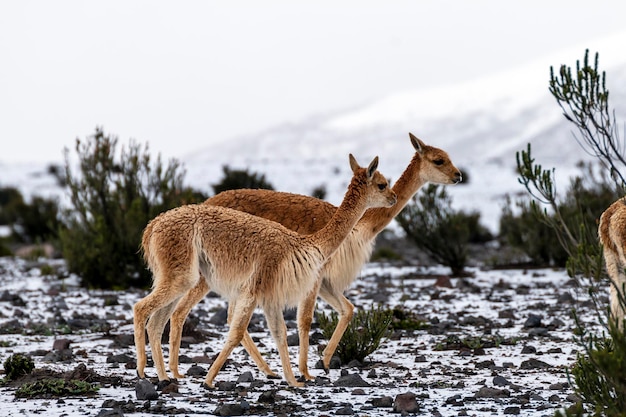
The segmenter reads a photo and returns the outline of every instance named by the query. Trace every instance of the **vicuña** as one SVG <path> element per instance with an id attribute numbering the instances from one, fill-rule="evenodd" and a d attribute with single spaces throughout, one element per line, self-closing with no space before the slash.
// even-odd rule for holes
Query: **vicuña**
<path id="1" fill-rule="evenodd" d="M 404 207 L 414 194 L 426 183 L 455 184 L 462 180 L 461 172 L 454 165 L 445 151 L 425 144 L 409 132 L 410 140 L 415 152 L 411 161 L 393 188 L 398 197 L 398 203 L 391 208 L 373 208 L 367 211 L 335 253 L 321 270 L 321 279 L 310 294 L 301 300 L 298 306 L 299 352 L 299 371 L 308 380 L 313 379 L 308 370 L 309 334 L 314 313 L 317 294 L 338 312 L 339 317 L 337 326 L 323 353 L 323 366 L 327 369 L 339 342 L 352 318 L 354 305 L 342 294 L 356 278 L 362 267 L 370 258 L 376 237 Z M 305 234 L 315 233 L 328 223 L 337 209 L 334 205 L 312 197 L 266 190 L 248 190 L 225 191 L 207 200 L 206 204 L 229 207 L 278 222 L 290 229 Z M 177 378 L 181 378 L 178 368 L 178 357 L 183 325 L 188 313 L 210 290 L 204 281 L 199 281 L 196 287 L 186 294 L 172 315 L 169 341 L 170 353 L 170 369 Z M 270 376 L 274 375 L 247 333 L 244 337 L 243 345 L 262 371 Z"/>
<path id="2" fill-rule="evenodd" d="M 198 287 L 211 288 L 229 301 L 229 329 L 223 349 L 212 364 L 205 379 L 205 385 L 212 388 L 214 379 L 233 349 L 241 343 L 254 345 L 246 330 L 254 309 L 259 306 L 263 309 L 269 327 L 278 349 L 285 378 L 290 386 L 303 386 L 294 376 L 289 359 L 283 311 L 284 307 L 295 306 L 319 285 L 320 270 L 325 262 L 340 245 L 366 210 L 373 207 L 390 207 L 396 203 L 397 197 L 382 174 L 377 171 L 378 156 L 367 167 L 362 169 L 351 154 L 350 163 L 353 176 L 342 203 L 325 226 L 311 235 L 301 235 L 275 222 L 232 209 L 205 204 L 187 205 L 160 214 L 147 225 L 142 238 L 144 257 L 153 274 L 153 287 L 151 293 L 134 305 L 134 334 L 137 353 L 137 374 L 143 379 L 146 362 L 146 322 L 149 318 L 147 333 L 159 381 L 168 380 L 161 344 L 163 329 L 180 299 Z"/>

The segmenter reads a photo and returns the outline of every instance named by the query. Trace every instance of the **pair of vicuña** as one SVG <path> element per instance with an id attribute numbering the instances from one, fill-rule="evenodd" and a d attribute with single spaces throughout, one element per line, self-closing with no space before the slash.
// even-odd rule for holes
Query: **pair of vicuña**
<path id="1" fill-rule="evenodd" d="M 378 156 L 365 169 L 350 155 L 353 177 L 339 208 L 321 200 L 306 196 L 263 190 L 234 190 L 221 193 L 200 204 L 182 206 L 160 214 L 147 225 L 142 238 L 144 257 L 153 274 L 153 290 L 134 305 L 134 334 L 137 353 L 137 374 L 143 379 L 146 362 L 146 328 L 159 381 L 168 381 L 160 339 L 170 318 L 170 368 L 175 378 L 182 378 L 177 366 L 183 324 L 189 312 L 211 289 L 227 299 L 229 329 L 224 347 L 211 366 L 203 383 L 212 388 L 214 379 L 233 349 L 241 343 L 262 372 L 271 377 L 276 376 L 262 357 L 246 329 L 256 306 L 262 308 L 279 353 L 285 378 L 290 386 L 303 386 L 295 377 L 290 364 L 283 310 L 287 307 L 297 306 L 299 341 L 299 370 L 306 380 L 312 379 L 307 366 L 310 329 L 317 296 L 321 297 L 339 313 L 339 322 L 323 354 L 323 366 L 327 371 L 332 356 L 353 315 L 353 306 L 343 295 L 344 290 L 352 283 L 371 254 L 376 236 L 383 230 L 425 183 L 454 184 L 462 180 L 461 172 L 452 164 L 447 152 L 425 144 L 413 135 L 409 134 L 415 152 L 407 168 L 391 189 L 382 173 L 377 172 Z"/>

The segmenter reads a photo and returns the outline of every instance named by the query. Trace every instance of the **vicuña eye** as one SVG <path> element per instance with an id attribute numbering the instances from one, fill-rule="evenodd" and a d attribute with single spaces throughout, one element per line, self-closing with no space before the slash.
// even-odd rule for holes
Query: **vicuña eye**
<path id="1" fill-rule="evenodd" d="M 380 189 L 381 191 L 386 189 L 387 185 L 388 184 L 378 184 L 379 191 Z"/>
<path id="2" fill-rule="evenodd" d="M 439 166 L 444 164 L 444 160 L 442 159 L 438 159 L 433 161 L 435 165 L 438 165 Z"/>

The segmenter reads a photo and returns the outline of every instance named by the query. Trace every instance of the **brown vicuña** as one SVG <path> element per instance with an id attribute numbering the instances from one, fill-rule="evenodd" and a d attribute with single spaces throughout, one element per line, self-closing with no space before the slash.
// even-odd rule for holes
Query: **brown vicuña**
<path id="1" fill-rule="evenodd" d="M 619 199 L 609 206 L 601 215 L 598 230 L 599 239 L 603 247 L 603 253 L 606 265 L 607 272 L 611 280 L 610 289 L 610 310 L 612 319 L 623 329 L 625 316 L 626 294 L 626 276 L 625 272 L 626 264 L 626 197 Z"/>
<path id="2" fill-rule="evenodd" d="M 390 207 L 396 203 L 397 197 L 382 174 L 377 171 L 378 156 L 365 168 L 361 168 L 351 154 L 350 163 L 353 176 L 342 203 L 325 227 L 310 235 L 301 235 L 275 222 L 232 209 L 204 204 L 186 205 L 160 214 L 147 225 L 142 238 L 144 257 L 153 274 L 153 287 L 151 293 L 134 305 L 134 334 L 137 353 L 137 374 L 143 379 L 146 364 L 145 337 L 147 319 L 147 332 L 159 381 L 168 380 L 161 344 L 161 337 L 166 323 L 180 299 L 202 283 L 202 288 L 211 288 L 226 298 L 233 307 L 229 311 L 230 328 L 223 348 L 208 371 L 205 381 L 206 386 L 212 387 L 214 379 L 233 349 L 241 343 L 247 344 L 252 342 L 246 330 L 254 310 L 258 305 L 263 309 L 269 327 L 278 349 L 285 378 L 290 386 L 303 386 L 294 376 L 289 359 L 283 311 L 284 307 L 295 306 L 318 285 L 319 271 L 328 258 L 340 245 L 366 210 L 372 207 Z"/>
<path id="3" fill-rule="evenodd" d="M 375 208 L 368 210 L 336 252 L 321 271 L 322 279 L 311 293 L 301 301 L 298 307 L 299 351 L 299 370 L 307 380 L 313 379 L 308 370 L 308 358 L 309 336 L 317 295 L 326 301 L 339 315 L 338 324 L 323 354 L 323 366 L 327 369 L 339 342 L 352 318 L 354 307 L 343 293 L 356 278 L 362 267 L 370 258 L 376 237 L 402 209 L 416 192 L 426 183 L 453 184 L 461 181 L 461 172 L 453 165 L 446 151 L 425 144 L 409 132 L 411 142 L 415 151 L 411 162 L 393 187 L 398 197 L 398 203 L 390 208 Z M 247 190 L 225 191 L 207 200 L 206 204 L 229 207 L 278 222 L 295 231 L 306 234 L 313 233 L 325 226 L 337 209 L 334 205 L 312 197 L 266 190 Z M 169 340 L 170 354 L 170 369 L 177 378 L 183 377 L 178 370 L 178 357 L 184 321 L 190 311 L 210 290 L 201 280 L 197 286 L 183 298 L 172 315 Z M 262 371 L 269 376 L 275 375 L 261 356 L 251 338 L 246 334 L 243 345 Z"/>

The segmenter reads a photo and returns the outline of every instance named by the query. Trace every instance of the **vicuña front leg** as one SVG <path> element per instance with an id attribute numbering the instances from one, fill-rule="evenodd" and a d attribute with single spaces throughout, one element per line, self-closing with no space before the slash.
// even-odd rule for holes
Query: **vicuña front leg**
<path id="1" fill-rule="evenodd" d="M 225 344 L 223 348 L 209 369 L 205 381 L 205 385 L 210 388 L 213 388 L 213 381 L 233 349 L 239 345 L 243 338 L 255 307 L 256 307 L 256 300 L 251 295 L 247 295 L 239 300 L 232 312 L 231 323 Z"/>
<path id="2" fill-rule="evenodd" d="M 330 364 L 330 362 L 345 331 L 349 325 L 354 313 L 354 305 L 344 296 L 333 289 L 333 288 L 322 285 L 319 294 L 334 310 L 338 312 L 338 323 L 326 347 L 323 352 L 323 358 L 322 358 L 324 369 L 328 371 Z"/>
<path id="3" fill-rule="evenodd" d="M 269 378 L 278 378 L 278 375 L 274 372 L 271 369 L 267 363 L 263 358 L 256 345 L 248 332 L 246 326 L 241 343 L 256 364 L 259 369 Z M 228 309 L 228 324 L 231 325 L 231 317 L 233 316 L 236 305 L 236 301 L 230 301 Z"/>
<path id="4" fill-rule="evenodd" d="M 296 380 L 292 369 L 288 350 L 286 325 L 285 324 L 283 315 L 282 306 L 265 305 L 264 308 L 265 315 L 268 323 L 268 326 L 278 349 L 285 378 L 289 385 L 293 387 L 302 387 L 304 384 Z"/>

